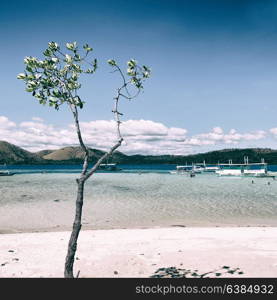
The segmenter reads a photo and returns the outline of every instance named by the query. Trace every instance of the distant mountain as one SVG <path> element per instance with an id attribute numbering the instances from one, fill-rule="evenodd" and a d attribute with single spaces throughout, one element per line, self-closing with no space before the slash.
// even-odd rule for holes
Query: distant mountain
<path id="1" fill-rule="evenodd" d="M 182 163 L 182 164 L 187 162 L 188 164 L 195 163 L 199 163 L 205 161 L 207 164 L 226 163 L 231 159 L 233 163 L 244 163 L 244 156 L 248 156 L 249 162 L 260 162 L 262 158 L 269 164 L 277 164 L 277 150 L 266 148 L 247 148 L 245 149 L 226 149 L 197 154 L 184 156 L 169 156 L 150 157 L 145 160 L 154 160 L 159 161 L 160 159 L 163 160 L 168 161 L 168 163 L 174 163 L 178 164 Z"/>
<path id="2" fill-rule="evenodd" d="M 43 156 L 47 155 L 53 152 L 54 151 L 56 150 L 50 150 L 46 149 L 48 150 L 42 150 L 35 153 L 35 154 L 41 158 L 43 158 Z"/>
<path id="3" fill-rule="evenodd" d="M 23 149 L 19 147 L 4 141 L 0 141 L 0 164 L 20 164 L 24 163 L 29 164 L 37 164 L 43 162 L 44 160 L 34 153 L 32 153 Z"/>
<path id="4" fill-rule="evenodd" d="M 233 163 L 242 163 L 244 156 L 248 156 L 250 162 L 260 162 L 263 157 L 268 164 L 277 164 L 277 150 L 266 148 L 249 148 L 245 149 L 227 149 L 185 156 L 177 155 L 161 155 L 157 156 L 149 155 L 126 155 L 118 151 L 115 152 L 108 162 L 113 162 L 121 164 L 181 164 L 202 163 L 204 160 L 207 164 L 226 163 L 231 159 Z M 21 148 L 3 141 L 0 141 L 0 164 L 71 164 L 82 163 L 84 155 L 80 147 L 66 147 L 56 150 L 44 150 L 34 153 L 29 152 Z M 89 161 L 93 163 L 97 161 L 105 152 L 97 149 L 89 149 Z"/>
<path id="5" fill-rule="evenodd" d="M 64 147 L 64 148 L 53 151 L 47 154 L 42 156 L 42 158 L 49 161 L 49 160 L 56 161 L 67 161 L 79 163 L 83 161 L 84 156 L 84 152 L 82 151 L 81 147 Z M 105 152 L 100 150 L 94 149 L 89 149 L 89 161 L 92 162 L 96 162 L 99 158 L 105 154 Z M 113 159 L 118 161 L 118 160 L 122 161 L 122 159 L 127 156 L 117 151 L 113 155 Z"/>

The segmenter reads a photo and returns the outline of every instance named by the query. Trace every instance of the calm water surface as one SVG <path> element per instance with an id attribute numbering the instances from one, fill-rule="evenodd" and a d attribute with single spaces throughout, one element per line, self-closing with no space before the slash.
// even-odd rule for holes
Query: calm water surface
<path id="1" fill-rule="evenodd" d="M 214 174 L 200 174 L 193 178 L 183 175 L 175 175 L 168 173 L 176 166 L 124 166 L 124 171 L 116 173 L 97 173 L 86 183 L 84 209 L 83 228 L 94 228 L 98 229 L 115 228 L 149 227 L 178 226 L 277 226 L 277 180 L 261 178 L 254 179 L 254 184 L 251 178 L 218 177 Z M 76 187 L 75 179 L 79 170 L 77 166 L 23 166 L 19 167 L 13 166 L 14 170 L 20 173 L 10 177 L 0 177 L 0 232 L 36 231 L 47 230 L 63 230 L 71 228 L 74 214 Z M 272 170 L 277 170 L 276 166 L 272 166 Z"/>

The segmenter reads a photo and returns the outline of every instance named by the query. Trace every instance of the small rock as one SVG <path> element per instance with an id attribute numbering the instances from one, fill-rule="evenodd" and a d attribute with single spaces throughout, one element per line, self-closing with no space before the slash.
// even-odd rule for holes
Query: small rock
<path id="1" fill-rule="evenodd" d="M 14 252 L 14 250 L 8 250 L 8 252 Z"/>
<path id="2" fill-rule="evenodd" d="M 113 272 L 115 273 L 113 274 L 118 275 L 118 272 L 116 271 Z"/>
<path id="3" fill-rule="evenodd" d="M 56 199 L 52 201 L 56 202 L 59 202 L 61 200 L 58 199 Z"/>
<path id="4" fill-rule="evenodd" d="M 19 259 L 18 258 L 14 258 L 11 260 L 15 261 L 19 261 Z"/>

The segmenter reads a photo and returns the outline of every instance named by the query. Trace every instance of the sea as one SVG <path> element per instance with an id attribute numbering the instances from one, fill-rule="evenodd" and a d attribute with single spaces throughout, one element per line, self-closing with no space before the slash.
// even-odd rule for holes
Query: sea
<path id="1" fill-rule="evenodd" d="M 202 173 L 192 177 L 185 175 L 171 174 L 170 171 L 176 170 L 176 165 L 118 165 L 123 170 L 114 172 L 97 172 L 86 182 L 83 212 L 83 229 L 145 228 L 162 227 L 182 227 L 267 226 L 277 226 L 277 181 L 271 178 L 229 177 L 220 177 L 213 173 Z M 74 215 L 77 184 L 76 180 L 81 169 L 80 165 L 22 165 L 18 166 L 9 166 L 9 170 L 17 173 L 13 176 L 0 176 L 0 233 L 48 231 L 58 231 L 71 229 Z M 277 173 L 277 166 L 269 166 L 269 170 Z"/>

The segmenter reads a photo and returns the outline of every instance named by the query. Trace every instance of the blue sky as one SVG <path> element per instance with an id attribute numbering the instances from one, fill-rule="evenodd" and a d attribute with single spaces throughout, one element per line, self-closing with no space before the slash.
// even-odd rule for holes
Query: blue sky
<path id="1" fill-rule="evenodd" d="M 277 1 L 196 0 L 192 1 L 170 0 L 161 0 L 69 1 L 35 0 L 37 1 L 8 1 L 0 3 L 0 33 L 2 44 L 0 49 L 1 65 L 1 89 L 0 112 L 3 130 L 1 139 L 7 139 L 28 149 L 27 138 L 32 139 L 30 150 L 63 146 L 75 142 L 68 140 L 59 145 L 48 136 L 36 143 L 34 128 L 41 126 L 41 131 L 36 133 L 40 137 L 50 131 L 49 126 L 60 133 L 68 129 L 72 119 L 69 111 L 65 108 L 58 112 L 39 105 L 33 97 L 24 91 L 23 83 L 16 79 L 16 75 L 24 70 L 23 60 L 24 56 L 38 56 L 47 47 L 47 43 L 53 40 L 61 44 L 68 41 L 87 42 L 94 48 L 93 54 L 100 62 L 98 73 L 83 82 L 82 97 L 87 103 L 80 116 L 85 125 L 100 120 L 111 120 L 113 116 L 111 112 L 112 100 L 118 81 L 115 74 L 109 74 L 109 68 L 106 64 L 107 59 L 114 58 L 124 66 L 128 58 L 134 58 L 152 68 L 152 77 L 146 84 L 144 94 L 131 103 L 124 101 L 121 106 L 125 121 L 134 120 L 131 129 L 138 125 L 139 134 L 137 139 L 129 140 L 129 147 L 120 150 L 132 153 L 166 153 L 181 154 L 233 147 L 252 147 L 256 146 L 276 148 L 277 124 L 276 120 L 277 106 Z M 158 139 L 154 130 L 150 134 L 147 125 L 160 131 L 163 125 L 166 143 Z M 102 147 L 92 139 L 97 139 L 86 132 L 89 143 L 93 146 Z M 135 120 L 146 120 L 154 123 L 140 123 Z M 132 149 L 130 143 L 137 144 Z M 38 121 L 32 117 L 44 119 Z M 29 127 L 23 125 L 29 122 Z M 177 135 L 175 129 L 180 129 Z"/>

